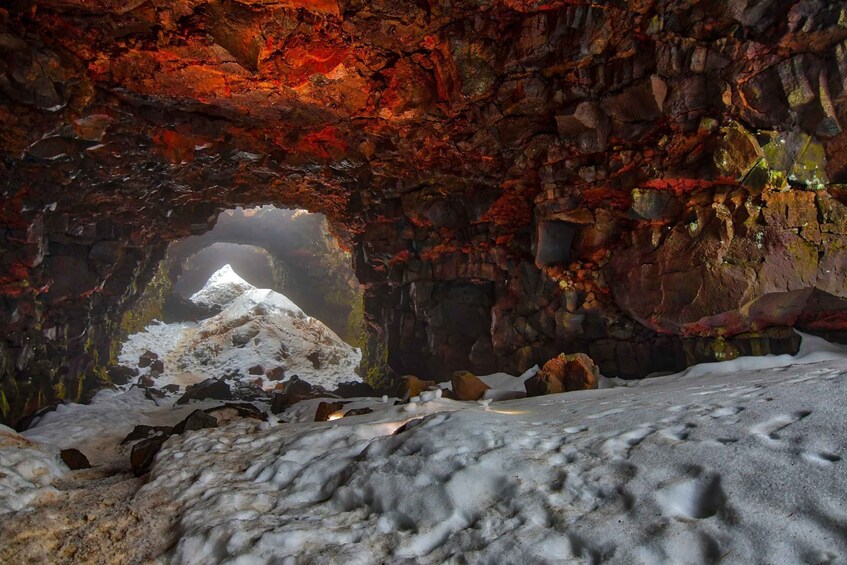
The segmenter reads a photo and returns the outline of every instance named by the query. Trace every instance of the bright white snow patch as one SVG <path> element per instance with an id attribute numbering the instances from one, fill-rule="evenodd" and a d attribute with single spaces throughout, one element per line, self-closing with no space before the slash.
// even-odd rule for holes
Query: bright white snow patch
<path id="1" fill-rule="evenodd" d="M 191 301 L 209 306 L 222 306 L 228 304 L 240 296 L 245 292 L 255 288 L 255 287 L 243 279 L 227 264 L 213 274 L 208 280 L 202 289 L 190 297 Z"/>
<path id="2" fill-rule="evenodd" d="M 268 289 L 257 289 L 239 277 L 228 264 L 211 276 L 203 289 L 190 298 L 196 302 L 225 305 L 220 313 L 198 323 L 150 324 L 144 331 L 130 336 L 122 349 L 119 359 L 126 366 L 135 367 L 141 354 L 148 350 L 155 352 L 164 362 L 165 371 L 156 381 L 157 385 L 178 384 L 183 386 L 199 382 L 208 377 L 231 377 L 245 381 L 261 381 L 263 387 L 269 389 L 276 385 L 264 375 L 268 371 L 281 366 L 287 378 L 295 374 L 313 384 L 332 389 L 342 382 L 361 381 L 356 371 L 361 360 L 361 352 L 343 341 L 319 320 L 309 317 L 293 302 L 282 294 Z M 257 366 L 262 368 L 262 374 L 251 374 L 250 369 Z"/>
<path id="3" fill-rule="evenodd" d="M 10 428 L 0 425 L 0 514 L 21 510 L 42 494 L 56 492 L 50 485 L 54 479 L 64 474 L 68 469 L 60 459 L 57 451 L 30 441 L 15 432 Z"/>
<path id="4" fill-rule="evenodd" d="M 282 294 L 266 289 L 251 289 L 234 300 L 217 315 L 201 322 L 175 359 L 176 369 L 185 372 L 215 376 L 238 373 L 246 380 L 262 379 L 263 384 L 269 388 L 274 384 L 263 375 L 249 375 L 249 369 L 259 364 L 265 371 L 282 366 L 288 377 L 295 374 L 306 381 L 332 389 L 340 382 L 361 380 L 355 372 L 362 357 L 360 351 L 347 344 L 321 322 L 304 314 L 302 310 Z"/>
<path id="5" fill-rule="evenodd" d="M 842 348 L 827 362 L 752 370 L 741 360 L 737 372 L 648 379 L 613 388 L 493 403 L 461 403 L 440 398 L 402 406 L 384 405 L 372 414 L 316 424 L 291 424 L 261 429 L 242 423 L 169 440 L 159 457 L 146 487 L 178 500 L 180 539 L 166 559 L 175 563 L 251 562 L 343 563 L 412 562 L 557 563 L 565 561 L 627 563 L 756 563 L 838 562 L 847 552 L 847 479 L 842 458 L 847 451 L 847 359 Z M 487 379 L 507 389 L 517 386 L 501 374 Z"/>

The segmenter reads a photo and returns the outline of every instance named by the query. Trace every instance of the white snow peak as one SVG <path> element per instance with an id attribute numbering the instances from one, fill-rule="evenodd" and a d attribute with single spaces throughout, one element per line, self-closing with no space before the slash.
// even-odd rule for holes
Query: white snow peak
<path id="1" fill-rule="evenodd" d="M 214 273 L 208 280 L 202 289 L 191 296 L 190 301 L 209 306 L 223 306 L 228 304 L 249 290 L 255 289 L 255 287 L 243 279 L 232 269 L 231 265 L 227 264 Z"/>

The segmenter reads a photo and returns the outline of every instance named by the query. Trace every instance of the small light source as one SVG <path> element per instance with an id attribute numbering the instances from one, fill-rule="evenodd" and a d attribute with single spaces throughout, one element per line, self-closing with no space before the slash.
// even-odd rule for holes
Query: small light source
<path id="1" fill-rule="evenodd" d="M 329 415 L 327 419 L 329 421 L 340 419 L 343 417 L 343 412 L 339 411 L 338 411 Z"/>

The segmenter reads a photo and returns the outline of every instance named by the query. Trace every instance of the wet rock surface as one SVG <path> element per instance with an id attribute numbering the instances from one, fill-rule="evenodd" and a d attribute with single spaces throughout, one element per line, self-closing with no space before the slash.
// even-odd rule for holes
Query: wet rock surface
<path id="1" fill-rule="evenodd" d="M 271 203 L 323 212 L 354 259 L 369 330 L 365 366 L 374 385 L 408 373 L 444 382 L 457 370 L 519 372 L 561 353 L 586 352 L 608 376 L 636 377 L 685 367 L 693 357 L 736 354 L 715 342 L 753 333 L 766 350 L 769 328 L 793 327 L 837 336 L 847 328 L 844 282 L 847 259 L 847 132 L 847 32 L 843 5 L 822 0 L 720 4 L 697 0 L 599 3 L 456 3 L 448 6 L 365 4 L 252 4 L 249 17 L 232 17 L 238 4 L 160 2 L 137 4 L 37 1 L 0 8 L 0 183 L 4 205 L 0 217 L 0 418 L 11 423 L 56 399 L 82 400 L 107 381 L 122 317 L 149 282 L 170 241 L 209 230 L 220 209 Z"/>

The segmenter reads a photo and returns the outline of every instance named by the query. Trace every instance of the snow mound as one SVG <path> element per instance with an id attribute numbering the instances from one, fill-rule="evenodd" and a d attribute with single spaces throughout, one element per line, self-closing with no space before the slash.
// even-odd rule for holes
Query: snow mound
<path id="1" fill-rule="evenodd" d="M 332 389 L 342 382 L 361 380 L 356 373 L 362 352 L 346 343 L 320 321 L 310 317 L 298 306 L 284 295 L 269 289 L 256 289 L 236 274 L 229 264 L 213 274 L 202 290 L 191 297 L 194 302 L 224 306 L 220 313 L 198 323 L 189 322 L 166 324 L 156 321 L 146 327 L 144 332 L 131 335 L 122 347 L 119 361 L 126 366 L 135 367 L 141 354 L 150 349 L 164 361 L 164 373 L 156 378 L 157 386 L 169 384 L 190 385 L 209 377 L 238 379 L 247 382 L 261 381 L 262 388 L 271 389 L 277 384 L 266 376 L 269 371 L 282 369 L 286 379 L 295 374 L 313 384 Z M 142 374 L 149 373 L 149 369 L 142 369 Z"/>
<path id="2" fill-rule="evenodd" d="M 256 288 L 243 279 L 227 264 L 214 273 L 208 280 L 202 289 L 191 296 L 190 301 L 208 306 L 224 306 L 230 303 L 246 292 Z"/>
<path id="3" fill-rule="evenodd" d="M 261 379 L 264 388 L 272 388 L 275 383 L 269 381 L 265 373 L 276 368 L 282 368 L 287 378 L 295 374 L 311 383 L 331 389 L 341 382 L 361 380 L 356 373 L 361 357 L 360 351 L 346 343 L 320 321 L 308 316 L 295 304 L 285 296 L 272 290 L 251 288 L 233 300 L 217 315 L 201 322 L 193 333 L 188 336 L 175 362 L 177 370 L 184 372 L 214 376 L 238 375 L 247 380 Z"/>
<path id="4" fill-rule="evenodd" d="M 52 481 L 69 471 L 60 458 L 58 452 L 28 440 L 10 428 L 0 425 L 0 514 L 21 510 L 41 495 L 57 491 L 51 485 Z"/>

